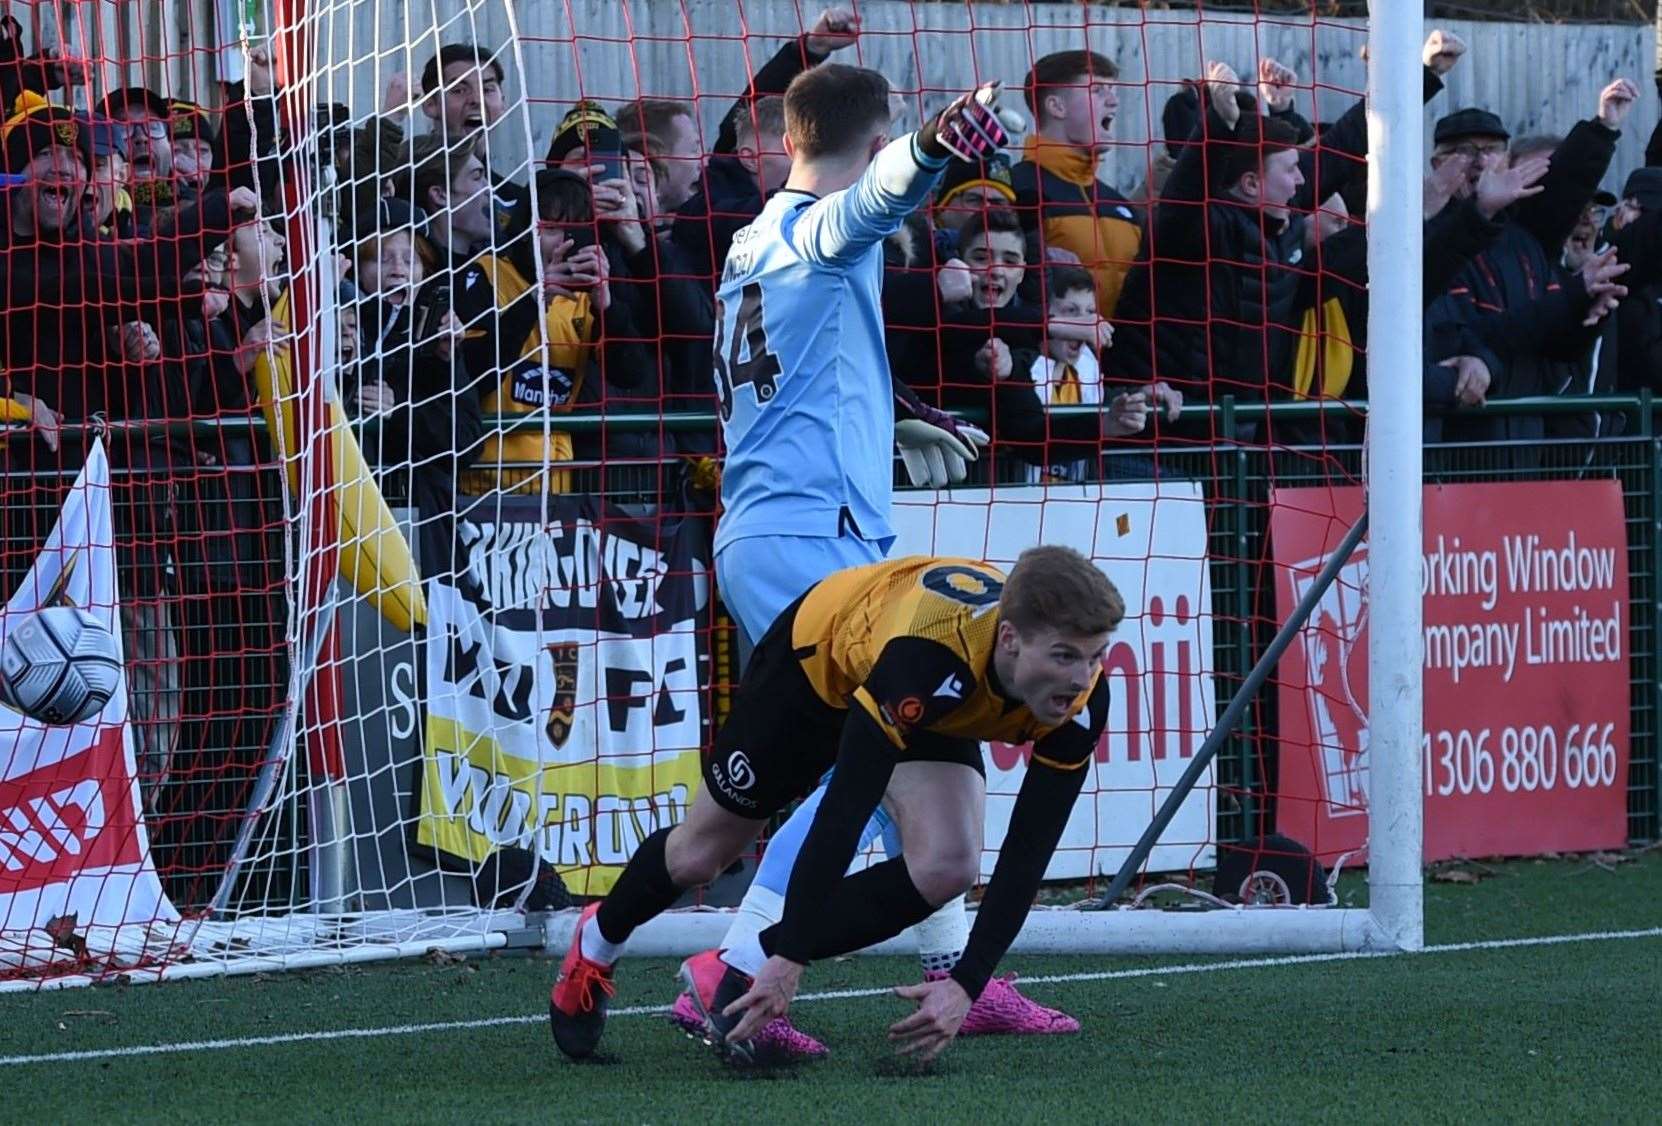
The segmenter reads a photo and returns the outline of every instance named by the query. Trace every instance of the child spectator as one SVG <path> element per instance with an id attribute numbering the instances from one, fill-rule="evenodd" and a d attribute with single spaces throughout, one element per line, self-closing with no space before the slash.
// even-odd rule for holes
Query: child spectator
<path id="1" fill-rule="evenodd" d="M 1028 372 L 1038 402 L 1045 406 L 1103 406 L 1106 397 L 1097 351 L 1112 341 L 1111 327 L 1098 313 L 1094 277 L 1079 266 L 1057 265 L 1046 270 L 1044 290 L 1048 300 L 1044 345 Z M 1098 478 L 1097 454 L 1104 438 L 1125 437 L 1142 431 L 1148 410 L 1155 400 L 1176 406 L 1169 388 L 1114 395 L 1104 415 L 1051 416 L 1044 461 L 1034 467 L 1029 479 L 1036 481 L 1049 479 L 1080 482 Z"/>
<path id="2" fill-rule="evenodd" d="M 1049 337 L 1057 341 L 1089 338 L 1093 348 L 1107 341 L 1107 323 L 1096 316 L 1093 303 L 1087 325 L 1062 316 L 1048 332 L 1043 312 L 1018 294 L 1026 273 L 1026 239 L 1016 213 L 1003 207 L 972 216 L 960 231 L 962 260 L 969 275 L 969 298 L 942 306 L 940 321 L 940 381 L 937 402 L 946 409 L 986 416 L 995 442 L 1030 464 L 1048 464 L 1047 438 L 1089 439 L 1093 451 L 1103 437 L 1117 437 L 1141 431 L 1148 406 L 1146 396 L 1120 396 L 1103 415 L 1049 425 L 1033 376 Z"/>
<path id="3" fill-rule="evenodd" d="M 948 168 L 936 190 L 930 217 L 934 226 L 934 247 L 937 258 L 943 262 L 959 257 L 959 236 L 962 229 L 974 216 L 989 209 L 1007 209 L 1017 202 L 1010 169 L 1001 164 L 954 161 Z"/>
<path id="4" fill-rule="evenodd" d="M 371 213 L 361 216 L 353 256 L 354 283 L 361 293 L 356 324 L 362 346 L 350 398 L 360 416 L 375 423 L 365 429 L 362 442 L 367 462 L 376 467 L 385 494 L 418 499 L 417 486 L 452 482 L 456 453 L 476 449 L 482 428 L 477 398 L 458 389 L 467 381 L 458 378 L 460 322 L 438 288 L 450 275 L 439 273 L 432 287 L 423 288 L 435 256 L 421 233 L 426 217 L 400 200 L 386 199 Z"/>

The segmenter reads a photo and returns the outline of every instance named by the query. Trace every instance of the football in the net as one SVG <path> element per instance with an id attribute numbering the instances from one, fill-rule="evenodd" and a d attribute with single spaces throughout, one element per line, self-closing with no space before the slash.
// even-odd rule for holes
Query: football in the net
<path id="1" fill-rule="evenodd" d="M 74 724 L 97 716 L 109 702 L 121 683 L 121 661 L 116 639 L 93 614 L 72 606 L 52 606 L 26 614 L 11 627 L 0 647 L 0 703 L 48 726 Z"/>

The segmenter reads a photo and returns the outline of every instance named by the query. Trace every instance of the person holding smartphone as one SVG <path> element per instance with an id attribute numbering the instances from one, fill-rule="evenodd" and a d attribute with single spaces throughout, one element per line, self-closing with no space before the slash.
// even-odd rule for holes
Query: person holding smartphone
<path id="1" fill-rule="evenodd" d="M 357 309 L 359 356 L 355 386 L 345 389 L 349 403 L 367 423 L 362 435 L 363 450 L 389 497 L 416 500 L 424 483 L 443 486 L 454 479 L 456 454 L 476 448 L 482 427 L 478 398 L 464 390 L 467 380 L 459 377 L 461 323 L 450 307 L 447 270 L 429 275 L 436 255 L 426 236 L 427 216 L 404 201 L 388 197 L 360 217 L 349 256 L 360 297 Z"/>

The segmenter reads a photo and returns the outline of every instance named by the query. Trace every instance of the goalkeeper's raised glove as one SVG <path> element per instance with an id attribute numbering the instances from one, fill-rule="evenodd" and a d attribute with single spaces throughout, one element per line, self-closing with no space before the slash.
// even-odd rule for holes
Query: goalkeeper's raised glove
<path id="1" fill-rule="evenodd" d="M 979 448 L 988 445 L 988 436 L 976 427 L 956 421 L 952 430 L 917 418 L 897 420 L 895 427 L 895 439 L 910 480 L 915 487 L 942 488 L 965 479 L 969 462 L 978 459 Z"/>
<path id="2" fill-rule="evenodd" d="M 1006 126 L 1019 129 L 1024 121 L 1019 115 L 997 106 L 1002 83 L 994 82 L 980 86 L 974 91 L 959 97 L 919 129 L 916 140 L 920 151 L 934 160 L 953 158 L 968 162 L 994 159 L 1009 142 Z"/>

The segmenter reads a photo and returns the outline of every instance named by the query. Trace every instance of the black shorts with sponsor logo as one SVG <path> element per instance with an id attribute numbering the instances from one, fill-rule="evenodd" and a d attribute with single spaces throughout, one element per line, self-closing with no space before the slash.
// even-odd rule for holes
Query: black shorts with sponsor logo
<path id="1" fill-rule="evenodd" d="M 765 820 L 812 791 L 836 760 L 848 709 L 826 705 L 811 685 L 800 661 L 813 650 L 797 651 L 791 641 L 799 599 L 786 609 L 754 648 L 735 695 L 732 708 L 703 767 L 705 786 L 719 805 L 738 816 Z M 897 761 L 935 761 L 959 763 L 985 774 L 979 741 L 915 730 L 907 739 L 907 749 L 895 753 Z"/>

